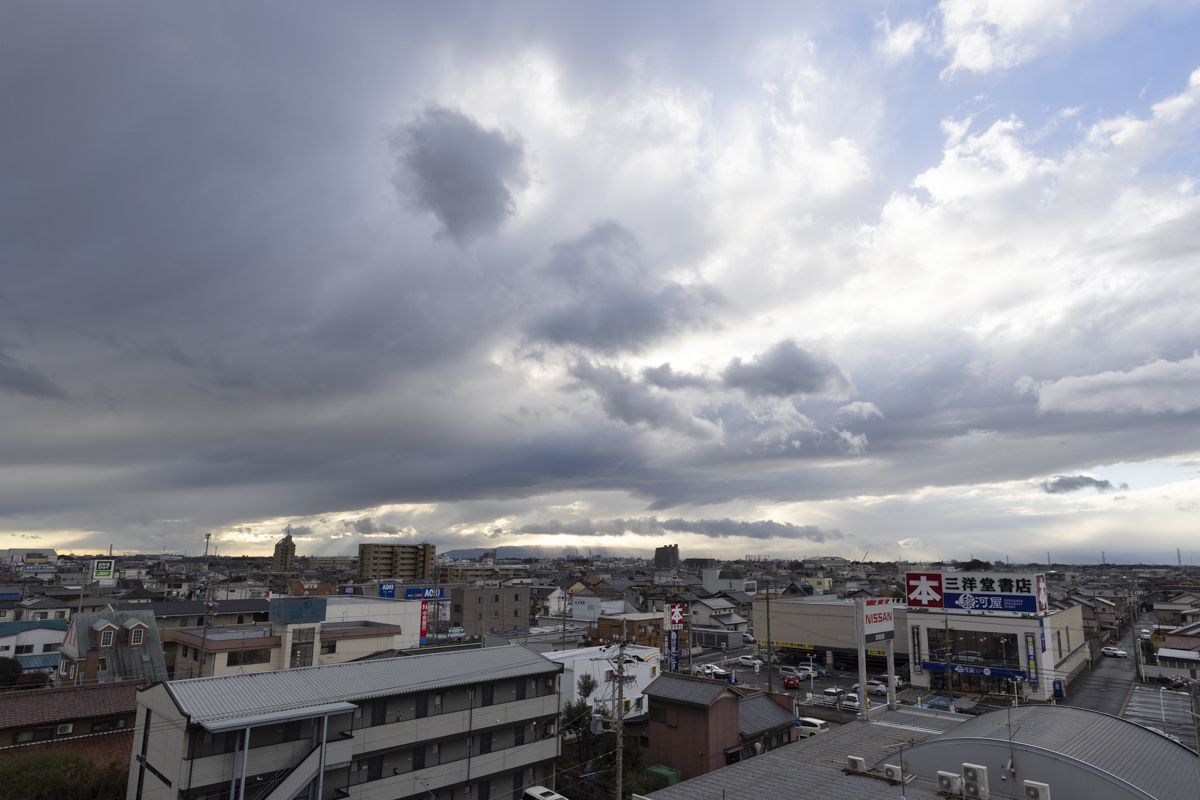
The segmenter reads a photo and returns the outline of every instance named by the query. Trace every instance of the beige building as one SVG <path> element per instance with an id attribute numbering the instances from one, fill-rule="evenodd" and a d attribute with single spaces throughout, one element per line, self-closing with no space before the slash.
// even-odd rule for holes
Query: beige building
<path id="1" fill-rule="evenodd" d="M 475 565 L 442 565 L 437 568 L 438 580 L 443 583 L 452 582 L 465 582 L 504 579 L 513 577 L 515 573 L 515 568 L 511 566 Z"/>
<path id="2" fill-rule="evenodd" d="M 289 532 L 283 539 L 276 543 L 272 565 L 272 571 L 279 572 L 295 571 L 295 545 Z"/>
<path id="3" fill-rule="evenodd" d="M 415 544 L 363 543 L 359 544 L 358 557 L 358 574 L 360 579 L 384 578 L 405 581 L 434 580 L 435 545 L 429 543 Z"/>

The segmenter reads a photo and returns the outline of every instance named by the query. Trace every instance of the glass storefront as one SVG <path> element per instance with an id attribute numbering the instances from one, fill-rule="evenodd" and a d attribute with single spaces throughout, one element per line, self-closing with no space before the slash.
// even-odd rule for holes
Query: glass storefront
<path id="1" fill-rule="evenodd" d="M 927 631 L 929 651 L 927 661 L 1016 670 L 1023 670 L 1022 655 L 1018 634 L 949 629 L 948 635 L 944 629 L 930 627 Z M 1013 690 L 1012 682 L 1007 679 L 981 675 L 951 674 L 955 691 L 975 693 L 1008 693 Z M 947 672 L 930 671 L 931 687 L 938 691 L 946 689 Z"/>

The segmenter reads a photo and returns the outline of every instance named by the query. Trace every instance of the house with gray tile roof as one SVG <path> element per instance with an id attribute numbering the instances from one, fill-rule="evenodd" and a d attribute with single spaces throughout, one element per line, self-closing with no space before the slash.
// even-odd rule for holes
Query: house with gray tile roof
<path id="1" fill-rule="evenodd" d="M 109 611 L 78 614 L 73 617 L 65 638 L 60 646 L 60 662 L 55 684 L 61 686 L 138 680 L 166 681 L 167 673 L 154 615 L 150 610 L 138 611 Z"/>

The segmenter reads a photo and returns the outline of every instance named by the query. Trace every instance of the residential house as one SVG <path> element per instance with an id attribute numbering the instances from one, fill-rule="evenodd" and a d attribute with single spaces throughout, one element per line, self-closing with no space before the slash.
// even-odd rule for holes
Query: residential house
<path id="1" fill-rule="evenodd" d="M 562 705 L 585 699 L 593 709 L 605 708 L 611 718 L 616 719 L 618 698 L 617 669 L 618 647 L 610 645 L 544 653 L 545 657 L 564 666 L 561 695 Z M 638 646 L 626 646 L 625 651 L 624 712 L 628 716 L 644 715 L 646 709 L 643 691 L 660 673 L 662 654 L 658 649 Z M 588 697 L 580 698 L 578 691 L 578 680 L 585 674 L 591 676 L 598 686 Z"/>
<path id="2" fill-rule="evenodd" d="M 132 733 L 137 709 L 136 690 L 147 687 L 149 682 L 129 682 L 27 690 L 0 694 L 0 759 L 52 748 L 68 749 L 102 764 L 115 760 L 129 763 L 133 740 Z"/>
<path id="3" fill-rule="evenodd" d="M 65 620 L 25 620 L 19 621 L 0 623 L 0 657 L 12 657 L 56 652 L 66 636 L 70 623 Z"/>
<path id="4" fill-rule="evenodd" d="M 17 603 L 15 608 L 16 618 L 20 620 L 65 620 L 70 618 L 71 614 L 70 606 L 58 600 L 43 596 L 39 596 L 26 599 Z"/>
<path id="5" fill-rule="evenodd" d="M 117 682 L 137 680 L 166 681 L 167 674 L 158 632 L 152 611 L 114 611 L 76 614 L 59 649 L 60 659 L 56 682 L 59 686 Z"/>
<path id="6" fill-rule="evenodd" d="M 794 741 L 793 697 L 785 694 L 772 694 L 733 687 L 721 681 L 664 672 L 644 689 L 649 704 L 650 762 L 679 770 L 685 781 Z"/>
<path id="7" fill-rule="evenodd" d="M 540 586 L 531 584 L 528 589 L 534 602 L 537 606 L 537 615 L 563 615 L 568 608 L 566 593 L 559 587 L 555 585 Z"/>
<path id="8" fill-rule="evenodd" d="M 526 786 L 554 786 L 560 741 L 556 734 L 561 666 L 517 645 L 378 659 L 300 669 L 231 675 L 158 684 L 137 693 L 139 706 L 133 751 L 138 757 L 130 776 L 130 800 L 137 786 L 141 800 L 238 796 L 275 800 L 304 796 L 361 800 L 428 797 L 473 799 L 519 797 Z"/>
<path id="9" fill-rule="evenodd" d="M 736 613 L 736 607 L 731 601 L 718 597 L 700 598 L 690 605 L 691 625 L 695 628 L 706 628 L 740 632 L 746 630 L 748 619 Z"/>
<path id="10" fill-rule="evenodd" d="M 637 611 L 636 607 L 627 602 L 622 592 L 601 588 L 586 588 L 578 592 L 571 597 L 571 617 L 582 620 L 595 620 L 604 615 L 620 614 Z"/>
<path id="11" fill-rule="evenodd" d="M 203 601 L 176 601 L 174 602 L 128 603 L 117 604 L 114 608 L 119 611 L 131 611 L 148 610 L 153 614 L 162 646 L 168 677 L 173 679 L 179 647 L 175 641 L 174 630 L 204 626 L 206 605 Z M 269 622 L 269 600 L 221 600 L 215 603 L 210 625 L 223 628 Z"/>

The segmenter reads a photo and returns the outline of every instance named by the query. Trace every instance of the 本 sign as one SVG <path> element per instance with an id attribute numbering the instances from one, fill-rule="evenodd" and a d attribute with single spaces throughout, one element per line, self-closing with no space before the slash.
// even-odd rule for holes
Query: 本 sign
<path id="1" fill-rule="evenodd" d="M 667 607 L 667 626 L 668 630 L 679 630 L 683 628 L 684 621 L 683 604 L 669 604 Z"/>
<path id="2" fill-rule="evenodd" d="M 908 607 L 937 608 L 1015 613 L 1032 613 L 1048 610 L 1045 574 L 983 573 L 911 573 L 905 573 L 905 588 Z"/>
<path id="3" fill-rule="evenodd" d="M 864 604 L 863 621 L 864 640 L 867 644 L 894 639 L 894 622 L 891 601 L 887 599 L 867 599 Z"/>

